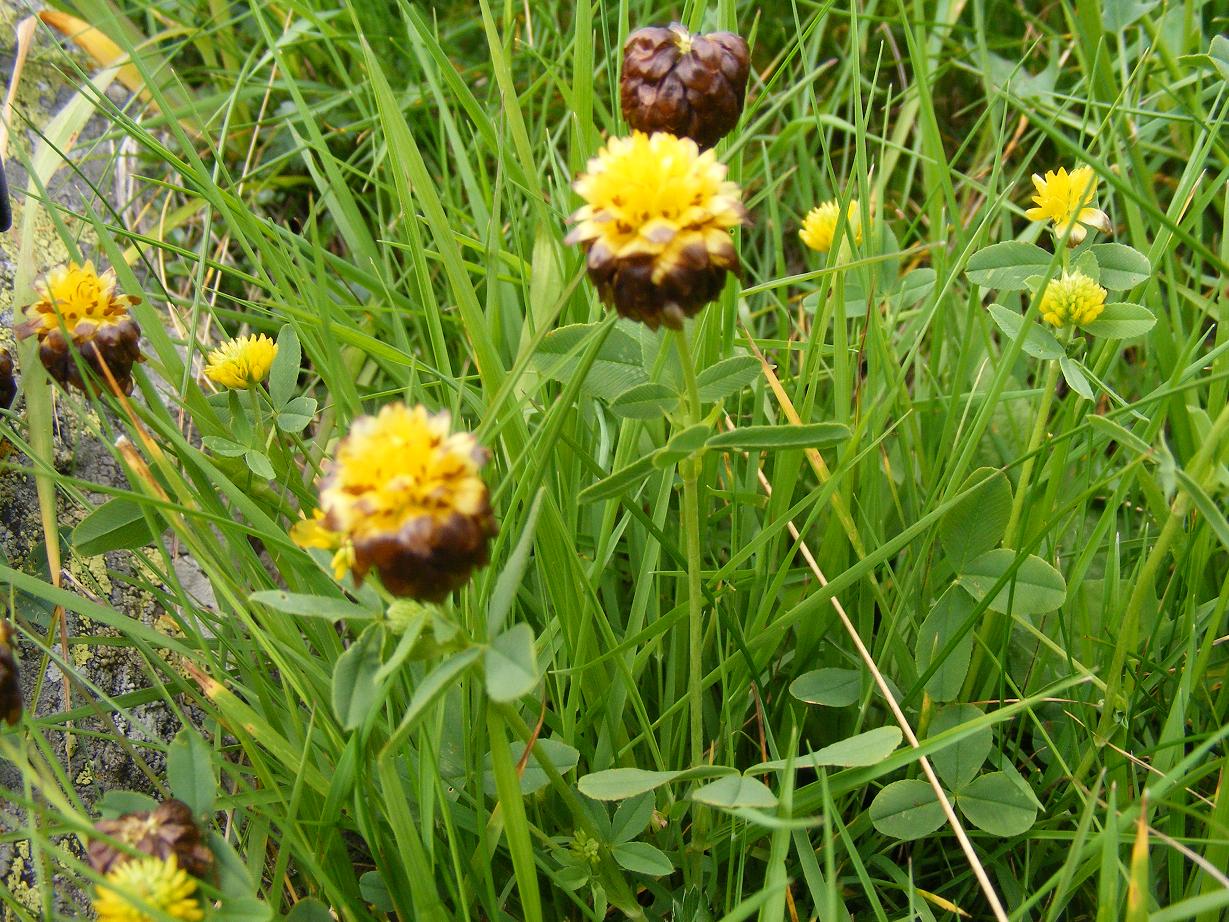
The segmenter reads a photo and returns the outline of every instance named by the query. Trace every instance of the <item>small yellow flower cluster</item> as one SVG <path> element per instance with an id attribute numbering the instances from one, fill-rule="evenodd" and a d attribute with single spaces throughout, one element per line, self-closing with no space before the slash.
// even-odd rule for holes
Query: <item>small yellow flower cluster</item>
<path id="1" fill-rule="evenodd" d="M 820 253 L 827 253 L 833 246 L 841 213 L 840 203 L 834 199 L 816 206 L 805 217 L 799 236 L 806 246 Z M 855 199 L 850 201 L 846 213 L 846 223 L 852 232 L 856 243 L 861 244 L 863 237 L 863 226 L 860 216 L 859 202 Z"/>
<path id="2" fill-rule="evenodd" d="M 1103 312 L 1107 295 L 1106 290 L 1084 273 L 1077 271 L 1073 273 L 1064 272 L 1061 278 L 1048 283 L 1041 299 L 1040 312 L 1046 322 L 1056 327 L 1085 325 L 1092 322 Z"/>
<path id="3" fill-rule="evenodd" d="M 85 389 L 85 382 L 71 350 L 77 350 L 82 363 L 103 381 L 111 378 L 122 393 L 130 393 L 133 386 L 131 369 L 141 358 L 139 346 L 140 330 L 128 309 L 141 299 L 118 293 L 114 271 L 97 272 L 91 261 L 81 265 L 72 262 L 52 270 L 38 287 L 39 299 L 27 308 L 25 321 L 14 328 L 19 338 L 37 337 L 40 360 L 52 378 L 64 385 Z"/>
<path id="4" fill-rule="evenodd" d="M 211 380 L 224 387 L 235 389 L 245 389 L 260 382 L 267 376 L 276 356 L 278 347 L 268 336 L 261 334 L 237 338 L 226 342 L 209 354 L 205 374 Z"/>
<path id="5" fill-rule="evenodd" d="M 204 918 L 204 910 L 195 895 L 198 885 L 196 879 L 180 868 L 175 855 L 165 858 L 151 857 L 124 861 L 108 874 L 105 883 L 99 886 L 94 906 L 98 922 L 154 922 L 167 917 L 185 922 L 198 922 Z"/>
<path id="6" fill-rule="evenodd" d="M 646 134 L 638 132 L 627 138 L 612 138 L 573 186 L 586 203 L 570 217 L 575 225 L 566 240 L 586 249 L 588 272 L 604 301 L 623 314 L 655 329 L 662 323 L 674 329 L 719 294 L 727 272 L 737 270 L 739 263 L 729 231 L 747 221 L 739 187 L 726 179 L 727 170 L 711 150 L 701 153 L 694 141 L 664 133 Z"/>
<path id="7" fill-rule="evenodd" d="M 489 541 L 497 531 L 490 506 L 488 489 L 478 472 L 488 457 L 470 433 L 451 433 L 448 413 L 431 414 L 423 407 L 396 403 L 384 407 L 377 415 L 358 418 L 339 446 L 320 495 L 321 510 L 311 519 L 297 525 L 291 536 L 302 546 L 336 550 L 332 565 L 338 577 L 351 568 L 359 580 L 375 568 L 385 588 L 396 595 L 437 602 L 465 582 L 474 568 L 487 564 Z"/>
<path id="8" fill-rule="evenodd" d="M 1078 245 L 1086 238 L 1086 225 L 1108 234 L 1111 229 L 1108 214 L 1091 206 L 1096 200 L 1098 179 L 1091 166 L 1080 166 L 1068 172 L 1065 168 L 1046 172 L 1044 177 L 1034 174 L 1031 178 L 1037 194 L 1033 197 L 1036 207 L 1026 210 L 1026 217 L 1034 221 L 1052 221 L 1054 234 L 1062 239 L 1065 235 L 1070 246 Z"/>

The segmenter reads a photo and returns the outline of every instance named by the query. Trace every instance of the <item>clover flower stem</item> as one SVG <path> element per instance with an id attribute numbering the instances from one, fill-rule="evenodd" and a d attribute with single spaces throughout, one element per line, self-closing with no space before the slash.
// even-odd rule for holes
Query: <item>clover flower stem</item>
<path id="1" fill-rule="evenodd" d="M 1048 360 L 1043 387 L 1042 397 L 1026 452 L 1026 457 L 1015 491 L 1008 522 L 1002 544 L 1008 548 L 1017 548 L 1024 503 L 1035 464 L 1036 454 L 1046 433 L 1060 369 L 1059 359 Z M 981 642 L 975 644 L 972 659 L 964 687 L 970 694 L 977 684 L 986 649 L 991 649 L 993 639 L 997 635 L 1002 617 L 988 610 L 979 634 Z"/>
<path id="2" fill-rule="evenodd" d="M 246 393 L 248 398 L 252 415 L 252 425 L 258 439 L 260 434 L 260 429 L 264 414 L 260 404 L 257 386 L 251 386 L 246 389 Z"/>
<path id="3" fill-rule="evenodd" d="M 680 359 L 684 375 L 688 405 L 688 425 L 693 425 L 701 421 L 701 403 L 694 361 L 685 329 L 680 328 L 674 332 L 675 339 L 680 355 Z"/>
<path id="4" fill-rule="evenodd" d="M 686 541 L 689 619 L 688 693 L 690 718 L 691 761 L 693 765 L 700 765 L 704 759 L 703 702 L 703 641 L 704 631 L 702 595 L 699 495 L 700 460 L 689 456 L 680 466 L 683 482 L 683 516 Z M 674 333 L 686 384 L 687 404 L 686 425 L 691 426 L 701 421 L 701 404 L 693 357 L 685 330 L 681 329 Z M 698 814 L 693 821 L 694 842 L 701 839 L 703 832 L 703 824 Z"/>
<path id="5" fill-rule="evenodd" d="M 1026 457 L 1016 489 L 1003 543 L 1007 547 L 1016 547 L 1024 503 L 1036 461 L 1036 455 L 1046 432 L 1060 368 L 1059 359 L 1052 359 L 1048 362 L 1041 401 L 1026 451 Z"/>
<path id="6" fill-rule="evenodd" d="M 256 385 L 263 403 L 268 406 L 272 422 L 271 431 L 276 434 L 279 445 L 283 445 L 282 434 L 287 437 L 303 461 L 302 469 L 303 475 L 299 482 L 291 481 L 296 493 L 310 500 L 310 490 L 299 490 L 300 486 L 309 486 L 326 474 L 320 460 L 311 450 L 300 434 L 296 432 L 282 432 L 278 427 L 277 417 L 279 408 L 275 404 L 271 395 L 264 385 Z M 294 450 L 284 448 L 287 470 L 294 470 L 295 466 Z"/>

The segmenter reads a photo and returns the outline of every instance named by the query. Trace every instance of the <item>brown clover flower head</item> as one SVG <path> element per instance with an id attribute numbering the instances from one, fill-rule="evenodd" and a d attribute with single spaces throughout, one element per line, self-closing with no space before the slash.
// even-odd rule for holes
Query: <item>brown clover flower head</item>
<path id="1" fill-rule="evenodd" d="M 73 262 L 51 271 L 39 287 L 39 299 L 26 310 L 26 321 L 16 329 L 18 337 L 37 336 L 40 346 L 40 359 L 50 375 L 63 385 L 85 390 L 85 383 L 69 346 L 75 347 L 85 365 L 105 382 L 104 363 L 121 391 L 129 394 L 133 386 L 131 368 L 141 357 L 139 346 L 140 329 L 129 313 L 130 305 L 140 302 L 138 298 L 117 293 L 117 283 L 112 269 L 99 274 L 88 260 L 83 266 Z"/>
<path id="2" fill-rule="evenodd" d="M 213 864 L 213 854 L 204 843 L 199 829 L 189 807 L 179 800 L 170 799 L 163 802 L 154 810 L 129 813 L 112 820 L 102 820 L 95 824 L 96 831 L 102 836 L 122 843 L 130 848 L 158 859 L 175 859 L 180 867 L 196 878 L 207 879 Z M 103 838 L 90 840 L 88 854 L 91 865 L 99 874 L 107 875 L 131 858 L 131 854 Z"/>
<path id="3" fill-rule="evenodd" d="M 20 722 L 23 709 L 23 700 L 19 674 L 11 642 L 13 629 L 7 620 L 0 619 L 0 720 L 13 727 Z"/>
<path id="4" fill-rule="evenodd" d="M 727 170 L 711 150 L 701 153 L 694 141 L 663 133 L 648 135 L 636 131 L 631 137 L 610 139 L 573 186 L 586 203 L 570 217 L 575 225 L 566 240 L 586 249 L 588 273 L 603 300 L 621 314 L 656 329 L 662 324 L 675 329 L 720 294 L 727 271 L 737 271 L 739 262 L 729 231 L 747 221 L 739 187 L 726 179 Z"/>
<path id="5" fill-rule="evenodd" d="M 667 27 L 653 26 L 632 31 L 625 43 L 620 95 L 624 118 L 633 129 L 647 133 L 662 132 L 693 139 L 703 150 L 713 146 L 735 126 L 742 112 L 749 71 L 749 50 L 745 39 L 727 31 L 693 36 L 678 22 Z"/>
<path id="6" fill-rule="evenodd" d="M 489 560 L 488 542 L 497 532 L 486 486 L 479 473 L 488 456 L 469 432 L 450 433 L 450 418 L 446 412 L 431 414 L 423 407 L 395 403 L 384 407 L 377 415 L 358 418 L 340 444 L 319 498 L 323 516 L 318 526 L 336 535 L 358 580 L 374 568 L 385 588 L 394 594 L 426 601 L 439 601 L 466 582 L 474 569 L 485 565 Z"/>
<path id="7" fill-rule="evenodd" d="M 10 353 L 6 350 L 0 349 L 0 409 L 6 409 L 10 408 L 15 397 L 17 388 L 14 372 L 14 365 Z"/>

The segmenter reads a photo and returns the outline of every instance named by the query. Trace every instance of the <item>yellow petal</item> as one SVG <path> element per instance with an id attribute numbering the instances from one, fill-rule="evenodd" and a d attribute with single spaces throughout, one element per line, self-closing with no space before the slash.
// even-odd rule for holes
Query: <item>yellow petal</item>
<path id="1" fill-rule="evenodd" d="M 334 549 L 338 544 L 339 536 L 334 532 L 326 528 L 318 518 L 298 521 L 290 530 L 291 540 L 300 547 L 307 548 Z"/>

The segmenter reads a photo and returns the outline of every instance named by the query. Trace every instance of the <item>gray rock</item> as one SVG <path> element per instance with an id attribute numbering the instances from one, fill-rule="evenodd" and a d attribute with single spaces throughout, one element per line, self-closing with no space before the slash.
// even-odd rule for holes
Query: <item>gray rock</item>
<path id="1" fill-rule="evenodd" d="M 164 756 L 148 744 L 167 742 L 179 728 L 174 713 L 161 701 L 135 706 L 112 718 L 104 701 L 149 688 L 157 679 L 139 654 L 116 642 L 117 633 L 71 612 L 66 619 L 71 681 L 71 708 L 85 712 L 69 724 L 63 720 L 65 685 L 57 660 L 61 655 L 61 635 L 49 604 L 32 596 L 17 592 L 14 613 L 19 624 L 41 642 L 22 642 L 18 648 L 27 712 L 45 722 L 37 729 L 58 760 L 70 790 L 63 793 L 89 810 L 106 791 L 119 789 L 158 794 L 154 779 L 164 776 Z M 24 201 L 27 178 L 21 164 L 37 140 L 37 131 L 73 94 L 68 58 L 72 52 L 39 26 L 34 49 L 26 63 L 15 108 L 7 171 L 13 196 L 14 228 L 0 237 L 0 347 L 12 347 L 14 262 L 25 208 L 38 208 L 35 236 L 42 271 L 67 259 L 69 254 L 41 203 Z M 89 510 L 60 493 L 57 511 L 63 549 L 63 587 L 154 626 L 162 614 L 149 587 L 162 582 L 134 555 L 122 551 L 88 559 L 71 551 L 70 530 Z M 29 464 L 11 444 L 0 448 L 0 553 L 14 568 L 48 578 L 40 512 L 33 478 L 22 472 Z M 103 422 L 79 395 L 68 395 L 56 388 L 55 465 L 60 472 L 93 484 L 127 487 L 127 481 L 108 448 L 90 434 Z M 114 187 L 111 142 L 97 143 L 104 127 L 95 117 L 82 134 L 72 154 L 77 170 L 60 169 L 48 191 L 51 199 L 72 213 L 85 213 L 89 206 L 104 214 L 98 191 Z M 0 885 L 39 918 L 44 897 L 28 840 L 0 844 Z M 0 830 L 21 829 L 28 821 L 17 803 L 26 795 L 18 767 L 0 758 Z M 11 0 L 0 0 L 0 73 L 12 73 L 14 26 L 30 9 Z M 52 885 L 55 909 L 72 917 L 88 916 L 88 899 L 78 890 L 59 881 Z M 70 215 L 61 215 L 87 258 L 94 255 L 91 229 Z M 7 421 L 23 440 L 27 434 L 23 398 L 19 396 Z M 85 851 L 75 835 L 57 838 L 58 846 L 82 857 Z M 0 904 L 0 921 L 19 917 Z M 199 577 L 192 592 L 202 594 L 208 585 Z M 193 565 L 184 560 L 176 568 L 190 575 Z M 88 494 L 90 503 L 102 503 L 103 494 Z M 89 62 L 75 58 L 88 72 Z M 10 588 L 0 585 L 7 600 Z"/>

